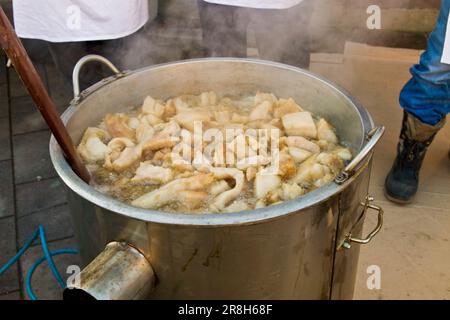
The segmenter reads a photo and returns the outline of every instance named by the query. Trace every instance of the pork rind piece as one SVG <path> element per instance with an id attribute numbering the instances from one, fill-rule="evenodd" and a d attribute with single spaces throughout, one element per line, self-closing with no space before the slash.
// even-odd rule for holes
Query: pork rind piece
<path id="1" fill-rule="evenodd" d="M 296 163 L 301 163 L 309 158 L 312 154 L 312 153 L 306 150 L 299 148 L 293 147 L 289 147 L 288 150 L 289 153 L 292 157 Z"/>
<path id="2" fill-rule="evenodd" d="M 338 139 L 335 132 L 333 127 L 324 119 L 322 117 L 317 123 L 318 139 L 320 140 L 324 140 L 331 143 L 336 144 L 338 143 Z"/>
<path id="3" fill-rule="evenodd" d="M 150 96 L 147 96 L 142 106 L 142 112 L 145 114 L 150 114 L 160 119 L 162 119 L 163 116 L 165 111 L 165 106 Z"/>
<path id="4" fill-rule="evenodd" d="M 266 101 L 272 103 L 270 104 L 274 104 L 278 100 L 276 96 L 274 94 L 270 93 L 257 92 L 254 99 L 254 105 L 256 106 Z"/>
<path id="5" fill-rule="evenodd" d="M 172 203 L 180 203 L 188 208 L 193 209 L 200 207 L 208 198 L 208 193 L 204 192 L 214 181 L 214 174 L 200 174 L 191 177 L 174 180 L 158 189 L 144 195 L 133 201 L 131 204 L 137 207 L 149 209 L 157 209 Z"/>
<path id="6" fill-rule="evenodd" d="M 249 121 L 259 121 L 257 120 L 268 121 L 272 119 L 272 117 L 273 103 L 272 103 L 268 101 L 263 101 L 255 107 L 254 108 L 251 112 L 249 116 Z"/>
<path id="7" fill-rule="evenodd" d="M 134 182 L 139 182 L 152 185 L 157 185 L 164 184 L 172 180 L 174 175 L 171 169 L 158 166 L 154 166 L 151 161 L 146 161 L 141 163 L 137 170 L 135 175 L 131 181 Z"/>
<path id="8" fill-rule="evenodd" d="M 274 111 L 274 117 L 277 118 L 281 118 L 285 116 L 286 115 L 294 113 L 302 112 L 304 110 L 291 98 L 287 99 L 280 99 L 277 104 Z"/>
<path id="9" fill-rule="evenodd" d="M 288 154 L 284 153 L 280 153 L 279 158 L 279 168 L 278 173 L 283 179 L 294 177 L 297 171 L 294 158 Z"/>
<path id="10" fill-rule="evenodd" d="M 168 122 L 170 123 L 165 123 L 161 126 L 160 131 L 156 133 L 149 139 L 144 141 L 140 144 L 145 155 L 146 154 L 151 151 L 159 150 L 165 148 L 172 148 L 180 141 L 180 137 L 179 137 L 181 130 L 180 126 L 175 122 Z"/>
<path id="11" fill-rule="evenodd" d="M 211 120 L 211 116 L 209 112 L 199 108 L 197 109 L 192 109 L 183 111 L 175 116 L 174 119 L 181 127 L 186 129 L 192 132 L 194 131 L 194 126 L 196 122 L 203 123 L 209 122 Z"/>
<path id="12" fill-rule="evenodd" d="M 104 161 L 106 153 L 108 149 L 107 145 L 105 144 L 110 138 L 109 134 L 105 131 L 98 128 L 93 128 L 91 127 L 86 130 L 80 143 L 77 150 L 84 161 L 88 163 L 93 163 L 97 162 Z"/>
<path id="13" fill-rule="evenodd" d="M 286 143 L 288 147 L 293 147 L 302 149 L 314 154 L 319 153 L 321 150 L 319 146 L 315 143 L 304 138 L 300 136 L 291 136 L 286 138 Z"/>
<path id="14" fill-rule="evenodd" d="M 106 115 L 104 119 L 104 123 L 109 134 L 114 138 L 120 138 L 124 137 L 133 140 L 135 137 L 135 133 L 133 129 L 129 125 L 130 119 L 126 114 L 119 113 L 115 114 L 110 114 Z"/>
<path id="15" fill-rule="evenodd" d="M 309 138 L 316 139 L 317 137 L 317 129 L 313 119 L 311 113 L 307 112 L 298 112 L 296 113 L 288 114 L 282 117 L 283 126 L 286 132 L 290 136 L 301 136 Z"/>
<path id="16" fill-rule="evenodd" d="M 212 207 L 220 211 L 224 209 L 227 205 L 238 197 L 241 193 L 243 189 L 245 180 L 244 173 L 238 169 L 230 168 L 211 168 L 210 170 L 214 175 L 218 179 L 224 179 L 231 178 L 235 180 L 235 184 L 234 188 L 218 195 L 213 201 Z"/>
<path id="17" fill-rule="evenodd" d="M 263 199 L 272 191 L 278 189 L 281 185 L 281 179 L 278 175 L 269 173 L 268 171 L 262 170 L 257 173 L 254 184 L 254 194 L 257 199 Z"/>
<path id="18" fill-rule="evenodd" d="M 286 201 L 295 199 L 305 194 L 305 190 L 297 184 L 295 183 L 283 183 L 282 186 L 282 199 Z"/>
<path id="19" fill-rule="evenodd" d="M 108 144 L 108 150 L 105 157 L 105 168 L 119 172 L 123 171 L 127 169 L 140 160 L 142 153 L 142 148 L 138 145 L 137 147 L 130 139 L 126 138 L 113 138 Z"/>

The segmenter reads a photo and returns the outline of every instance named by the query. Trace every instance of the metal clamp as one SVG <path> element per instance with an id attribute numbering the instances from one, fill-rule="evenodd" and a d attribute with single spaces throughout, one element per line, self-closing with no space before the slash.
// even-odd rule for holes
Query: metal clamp
<path id="1" fill-rule="evenodd" d="M 342 245 L 343 248 L 347 249 L 351 249 L 351 243 L 366 244 L 370 243 L 373 238 L 381 231 L 383 225 L 384 211 L 381 207 L 371 204 L 375 199 L 369 195 L 366 199 L 365 203 L 361 203 L 364 207 L 363 217 L 369 209 L 376 211 L 378 214 L 378 220 L 377 224 L 375 228 L 367 237 L 363 239 L 357 238 L 352 237 L 351 231 L 347 236 Z"/>
<path id="2" fill-rule="evenodd" d="M 367 135 L 368 142 L 361 151 L 345 168 L 335 179 L 335 182 L 340 185 L 344 183 L 351 178 L 360 166 L 361 162 L 365 159 L 367 155 L 371 153 L 383 135 L 385 131 L 385 127 L 382 126 L 372 129 Z"/>
<path id="3" fill-rule="evenodd" d="M 72 78 L 73 84 L 74 97 L 75 101 L 80 100 L 80 92 L 79 77 L 80 71 L 84 65 L 90 62 L 96 61 L 102 63 L 111 69 L 114 74 L 115 74 L 116 78 L 124 76 L 124 73 L 120 71 L 114 64 L 104 57 L 97 55 L 87 55 L 79 60 L 75 66 L 74 69 Z"/>

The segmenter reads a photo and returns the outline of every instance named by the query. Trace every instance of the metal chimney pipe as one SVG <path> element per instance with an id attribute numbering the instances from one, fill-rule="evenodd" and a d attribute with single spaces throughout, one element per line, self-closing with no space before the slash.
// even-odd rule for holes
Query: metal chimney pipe
<path id="1" fill-rule="evenodd" d="M 143 254 L 133 247 L 123 242 L 111 242 L 106 247 L 80 274 L 75 284 L 64 290 L 63 297 L 64 300 L 137 300 L 147 298 L 154 286 L 155 282 L 155 276 L 151 266 Z"/>

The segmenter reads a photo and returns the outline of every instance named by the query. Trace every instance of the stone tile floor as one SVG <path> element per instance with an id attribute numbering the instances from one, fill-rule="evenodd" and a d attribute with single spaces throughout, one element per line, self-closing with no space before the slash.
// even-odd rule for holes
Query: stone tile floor
<path id="1" fill-rule="evenodd" d="M 0 219 L 0 264 L 4 264 L 27 240 L 40 223 L 45 227 L 50 246 L 55 248 L 76 247 L 73 237 L 73 231 L 68 212 L 65 188 L 57 177 L 49 159 L 48 146 L 50 132 L 21 83 L 13 69 L 7 69 L 3 54 L 0 59 Z M 0 300 L 25 298 L 24 284 L 25 271 L 43 253 L 37 241 L 34 246 L 21 258 L 20 262 L 0 278 Z M 38 296 L 48 299 L 59 299 L 61 293 L 51 275 L 43 267 L 38 270 L 33 283 Z M 53 83 L 64 83 L 54 66 L 40 64 L 37 71 L 48 86 L 48 73 L 53 76 Z M 71 86 L 64 88 L 59 87 L 49 88 L 51 93 L 58 89 L 58 95 L 64 94 L 66 99 L 58 98 L 60 111 L 70 100 Z M 77 263 L 77 257 L 73 256 L 58 257 L 58 265 L 62 268 L 61 272 L 65 274 L 65 266 Z"/>

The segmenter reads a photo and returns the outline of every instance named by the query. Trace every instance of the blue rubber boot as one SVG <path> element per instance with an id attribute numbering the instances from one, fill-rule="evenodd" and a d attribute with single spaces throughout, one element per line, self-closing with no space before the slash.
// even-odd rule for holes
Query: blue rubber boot
<path id="1" fill-rule="evenodd" d="M 407 204 L 412 202 L 417 192 L 419 183 L 419 174 L 428 148 L 434 139 L 438 131 L 442 128 L 445 123 L 445 119 L 435 126 L 428 125 L 422 122 L 417 118 L 411 114 L 404 112 L 404 115 L 399 143 L 397 149 L 397 155 L 392 168 L 385 180 L 385 193 L 387 198 L 394 202 L 402 204 Z"/>

